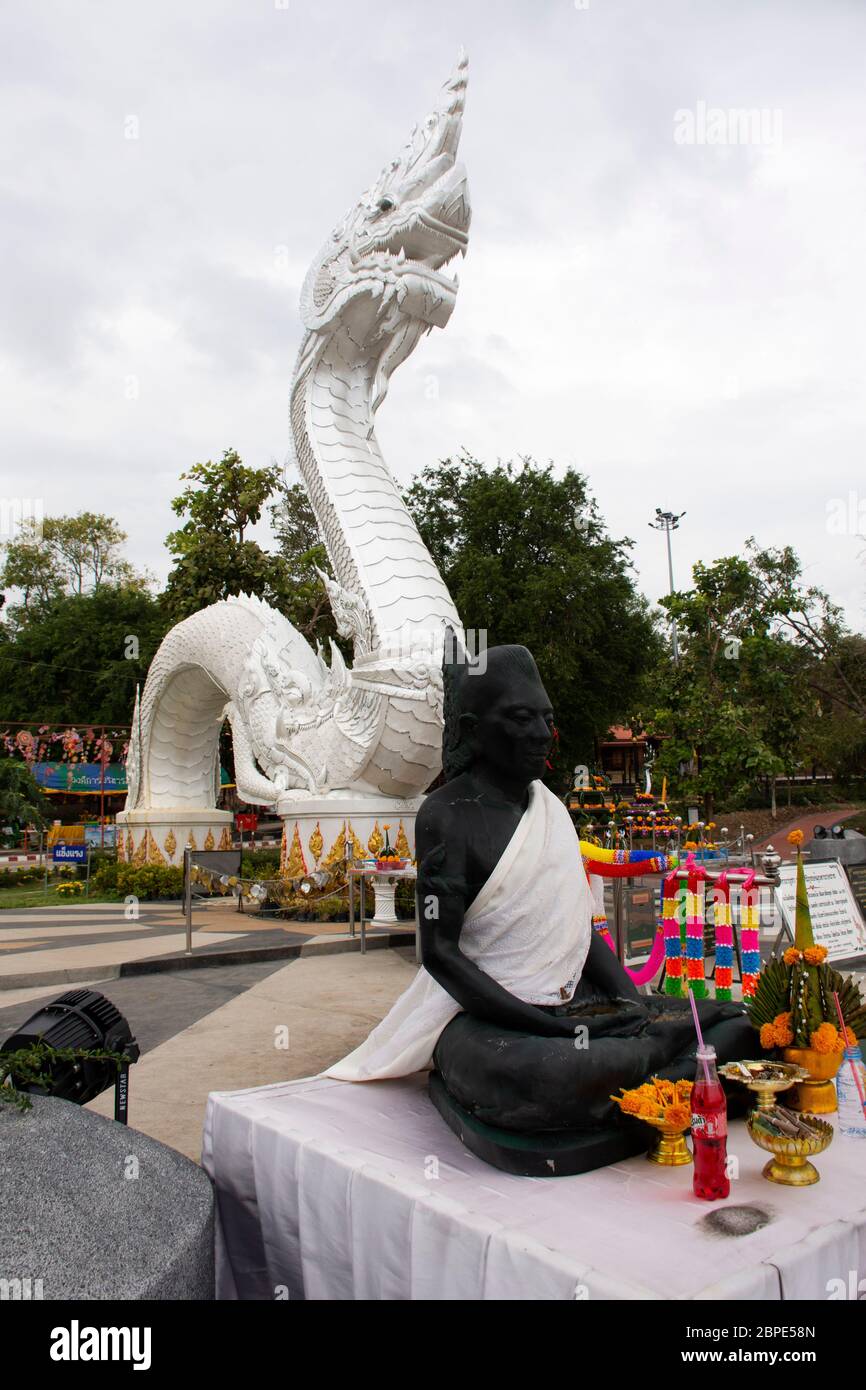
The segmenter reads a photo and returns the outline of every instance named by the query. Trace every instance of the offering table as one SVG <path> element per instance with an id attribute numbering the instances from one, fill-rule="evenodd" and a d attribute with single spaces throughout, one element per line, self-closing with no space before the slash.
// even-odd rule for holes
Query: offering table
<path id="1" fill-rule="evenodd" d="M 661 1168 L 640 1156 L 578 1176 L 547 1180 L 513 1176 L 492 1169 L 465 1148 L 428 1102 L 425 1074 L 359 1086 L 323 1077 L 209 1096 L 202 1163 L 216 1185 L 218 1203 L 217 1296 L 225 1299 L 396 1300 L 827 1299 L 833 1290 L 851 1287 L 851 1270 L 866 1275 L 866 1198 L 862 1144 L 837 1137 L 820 1159 L 821 1182 L 809 1189 L 780 1188 L 760 1177 L 765 1155 L 750 1141 L 743 1121 L 732 1122 L 727 1149 L 740 1163 L 727 1202 L 706 1203 L 693 1198 L 690 1168 Z M 716 1227 L 721 1216 L 736 1207 L 750 1234 L 728 1234 Z"/>

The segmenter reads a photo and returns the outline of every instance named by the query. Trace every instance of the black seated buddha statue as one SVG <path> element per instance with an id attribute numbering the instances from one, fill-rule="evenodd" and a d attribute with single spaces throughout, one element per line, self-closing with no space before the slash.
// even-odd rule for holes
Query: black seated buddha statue
<path id="1" fill-rule="evenodd" d="M 508 1171 L 542 1175 L 576 1173 L 614 1161 L 648 1146 L 649 1130 L 614 1106 L 610 1095 L 656 1075 L 674 1080 L 694 1076 L 695 1035 L 688 1000 L 642 996 L 605 940 L 593 928 L 591 895 L 574 826 L 564 804 L 541 782 L 552 737 L 553 711 L 531 654 L 520 645 L 489 649 L 485 667 L 467 662 L 447 668 L 443 759 L 446 782 L 427 796 L 417 816 L 418 904 L 423 967 L 369 1039 L 327 1074 L 353 1082 L 403 1076 L 433 1065 L 429 1091 L 440 1112 L 471 1150 Z M 740 1004 L 704 1001 L 698 1005 L 704 1037 L 722 1061 L 747 1057 L 754 1048 L 754 1034 Z"/>

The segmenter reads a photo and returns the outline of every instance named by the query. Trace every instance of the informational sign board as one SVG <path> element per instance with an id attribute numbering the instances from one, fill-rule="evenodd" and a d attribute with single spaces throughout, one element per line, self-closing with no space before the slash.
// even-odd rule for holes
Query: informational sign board
<path id="1" fill-rule="evenodd" d="M 87 863 L 90 848 L 85 844 L 66 844 L 58 841 L 51 850 L 55 862 Z"/>
<path id="2" fill-rule="evenodd" d="M 95 848 L 104 847 L 108 848 L 115 847 L 116 841 L 116 827 L 113 823 L 104 826 L 87 824 L 84 828 L 84 834 L 85 844 Z"/>
<path id="3" fill-rule="evenodd" d="M 658 911 L 658 879 L 646 878 L 625 879 L 623 887 L 625 921 L 626 957 L 632 963 L 649 957 L 655 936 Z M 612 910 L 608 916 L 608 924 L 612 931 L 613 915 Z"/>
<path id="4" fill-rule="evenodd" d="M 866 918 L 866 863 L 846 865 L 846 870 L 850 885 L 862 915 Z"/>
<path id="5" fill-rule="evenodd" d="M 840 960 L 866 954 L 866 924 L 843 868 L 836 860 L 804 865 L 812 926 L 815 943 L 827 947 L 829 960 Z M 796 864 L 785 864 L 780 867 L 781 884 L 774 894 L 777 909 L 793 939 L 795 932 Z"/>

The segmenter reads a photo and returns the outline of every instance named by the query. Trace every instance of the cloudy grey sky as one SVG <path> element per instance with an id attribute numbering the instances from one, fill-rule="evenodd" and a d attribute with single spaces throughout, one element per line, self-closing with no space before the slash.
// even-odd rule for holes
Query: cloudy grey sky
<path id="1" fill-rule="evenodd" d="M 640 586 L 652 600 L 667 588 L 662 538 L 647 527 L 657 505 L 688 513 L 676 538 L 676 578 L 685 583 L 692 562 L 736 552 L 751 532 L 766 544 L 794 543 L 812 580 L 829 588 L 859 628 L 866 608 L 866 486 L 863 482 L 866 105 L 863 84 L 866 14 L 862 0 L 329 0 L 46 0 L 4 7 L 2 18 L 2 296 L 0 370 L 4 420 L 0 497 L 39 496 L 50 514 L 92 507 L 114 514 L 130 534 L 130 558 L 164 578 L 171 500 L 183 468 L 233 445 L 252 466 L 286 458 L 287 394 L 300 332 L 296 299 L 306 267 L 335 222 L 433 104 L 462 41 L 471 57 L 463 146 L 475 212 L 456 310 L 447 330 L 431 334 L 394 378 L 377 427 L 384 454 L 399 480 L 464 446 L 488 462 L 525 453 L 585 470 L 613 533 L 632 535 Z M 703 109 L 763 111 L 750 142 L 728 121 L 708 131 Z M 687 131 L 681 111 L 695 113 L 694 143 L 677 140 Z"/>

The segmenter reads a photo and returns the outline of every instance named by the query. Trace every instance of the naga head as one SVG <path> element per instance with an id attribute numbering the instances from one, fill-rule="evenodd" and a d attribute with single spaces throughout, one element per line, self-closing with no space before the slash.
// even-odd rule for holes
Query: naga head
<path id="1" fill-rule="evenodd" d="M 385 167 L 374 184 L 342 219 L 308 271 L 301 293 L 300 313 L 307 332 L 317 338 L 346 328 L 358 350 L 376 359 L 370 405 L 374 411 L 384 398 L 390 373 L 413 349 L 423 332 L 446 325 L 455 303 L 458 280 L 442 270 L 458 252 L 465 254 L 471 213 L 464 167 L 456 161 L 464 108 L 468 60 L 462 50 L 438 107 L 416 128 L 402 154 Z"/>

